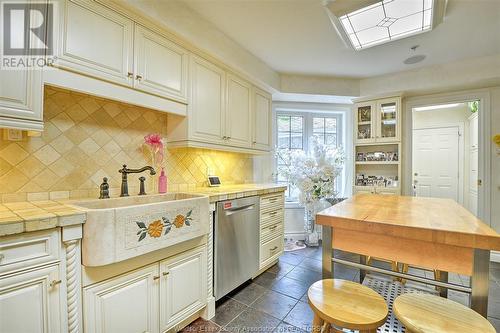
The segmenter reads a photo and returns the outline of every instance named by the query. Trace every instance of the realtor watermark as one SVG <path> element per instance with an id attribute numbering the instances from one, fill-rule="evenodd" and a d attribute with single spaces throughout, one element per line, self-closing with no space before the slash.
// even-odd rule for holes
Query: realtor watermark
<path id="1" fill-rule="evenodd" d="M 0 68 L 4 70 L 15 70 L 40 69 L 47 66 L 51 66 L 55 62 L 54 51 L 54 19 L 56 16 L 55 7 L 55 3 L 51 2 L 17 1 L 2 1 L 0 14 L 1 18 L 1 32 L 2 44 Z"/>

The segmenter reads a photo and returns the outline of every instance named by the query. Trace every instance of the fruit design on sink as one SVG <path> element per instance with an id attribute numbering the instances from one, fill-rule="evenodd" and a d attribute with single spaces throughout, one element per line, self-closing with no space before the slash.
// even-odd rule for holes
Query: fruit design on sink
<path id="1" fill-rule="evenodd" d="M 139 228 L 137 235 L 139 236 L 138 241 L 139 242 L 146 238 L 147 234 L 148 235 L 153 238 L 158 238 L 163 235 L 167 235 L 171 230 L 173 225 L 176 228 L 181 228 L 185 226 L 191 226 L 192 216 L 191 218 L 192 210 L 189 210 L 186 215 L 178 214 L 172 223 L 167 217 L 162 217 L 161 220 L 157 220 L 153 221 L 147 225 L 143 222 L 136 221 L 136 223 Z"/>

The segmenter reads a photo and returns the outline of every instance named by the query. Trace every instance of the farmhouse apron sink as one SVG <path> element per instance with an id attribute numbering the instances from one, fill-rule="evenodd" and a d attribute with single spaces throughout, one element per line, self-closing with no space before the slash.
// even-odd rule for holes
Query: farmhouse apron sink
<path id="1" fill-rule="evenodd" d="M 209 230 L 209 201 L 207 196 L 179 193 L 128 197 L 77 202 L 72 204 L 86 210 L 87 220 L 83 227 L 82 254 L 82 261 L 84 266 L 99 266 L 111 264 L 128 259 L 205 235 Z"/>

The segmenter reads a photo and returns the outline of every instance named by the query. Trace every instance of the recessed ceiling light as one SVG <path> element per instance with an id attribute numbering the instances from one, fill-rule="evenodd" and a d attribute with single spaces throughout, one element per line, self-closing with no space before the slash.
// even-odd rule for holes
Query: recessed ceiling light
<path id="1" fill-rule="evenodd" d="M 410 57 L 403 61 L 403 63 L 408 65 L 417 63 L 422 61 L 427 57 L 424 55 L 418 55 Z"/>
<path id="2" fill-rule="evenodd" d="M 343 39 L 356 50 L 360 50 L 429 31 L 442 20 L 447 0 L 385 0 L 379 1 L 358 0 L 345 3 L 338 1 L 329 1 L 325 6 L 334 16 L 329 16 Z"/>

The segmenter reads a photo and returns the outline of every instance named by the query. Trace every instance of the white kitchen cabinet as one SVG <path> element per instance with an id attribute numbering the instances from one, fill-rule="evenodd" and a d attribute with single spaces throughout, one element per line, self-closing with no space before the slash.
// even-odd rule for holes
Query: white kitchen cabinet
<path id="1" fill-rule="evenodd" d="M 229 145 L 245 147 L 250 147 L 251 145 L 252 133 L 251 135 L 252 127 L 251 102 L 252 93 L 251 92 L 252 87 L 250 83 L 232 74 L 227 74 L 227 99 L 225 111 L 225 135 Z"/>
<path id="2" fill-rule="evenodd" d="M 252 122 L 253 126 L 253 139 L 252 144 L 254 149 L 269 151 L 271 144 L 272 122 L 272 107 L 271 109 L 272 98 L 270 94 L 257 88 L 254 88 L 253 113 L 253 118 Z"/>
<path id="3" fill-rule="evenodd" d="M 187 51 L 174 43 L 156 33 L 137 24 L 135 26 L 134 51 L 134 70 L 135 76 L 134 85 L 137 89 L 162 96 L 173 98 L 180 101 L 187 102 L 188 64 L 189 59 Z"/>
<path id="4" fill-rule="evenodd" d="M 60 3 L 62 12 L 59 32 L 57 60 L 55 66 L 125 85 L 132 86 L 133 82 L 133 40 L 134 22 L 112 10 L 93 1 L 85 0 L 67 0 Z"/>
<path id="5" fill-rule="evenodd" d="M 52 265 L 2 277 L 0 279 L 0 332 L 18 333 L 53 332 L 55 333 L 63 331 L 61 320 L 61 278 L 59 275 L 59 265 Z"/>
<path id="6" fill-rule="evenodd" d="M 164 331 L 171 328 L 180 322 L 205 306 L 207 299 L 207 290 L 206 271 L 207 267 L 206 260 L 206 247 L 195 249 L 160 262 L 160 271 L 161 275 L 160 288 L 160 331 Z"/>
<path id="7" fill-rule="evenodd" d="M 84 323 L 85 331 L 89 333 L 98 332 L 117 332 L 124 333 L 128 332 L 132 333 L 141 332 L 158 332 L 159 318 L 158 306 L 159 288 L 160 280 L 158 264 L 153 264 L 132 272 L 124 274 L 106 281 L 84 288 L 83 294 L 84 312 Z"/>
<path id="8" fill-rule="evenodd" d="M 355 141 L 357 144 L 372 143 L 396 143 L 400 141 L 401 121 L 400 117 L 401 101 L 401 97 L 391 97 L 382 99 L 358 102 L 355 107 L 355 127 L 356 131 L 355 136 Z"/>
<path id="9" fill-rule="evenodd" d="M 193 56 L 191 63 L 191 101 L 188 112 L 189 130 L 189 134 L 191 140 L 219 144 L 225 144 L 224 135 L 225 137 L 225 130 L 224 126 L 225 122 L 225 95 L 226 75 L 224 70 L 201 58 Z"/>
<path id="10" fill-rule="evenodd" d="M 259 274 L 277 262 L 278 258 L 283 254 L 284 248 L 284 193 L 282 192 L 265 195 L 260 197 L 260 230 L 259 237 L 260 241 L 259 256 Z"/>
<path id="11" fill-rule="evenodd" d="M 2 69 L 0 72 L 0 128 L 8 128 L 43 131 L 43 95 L 42 70 L 8 70 Z"/>

